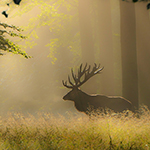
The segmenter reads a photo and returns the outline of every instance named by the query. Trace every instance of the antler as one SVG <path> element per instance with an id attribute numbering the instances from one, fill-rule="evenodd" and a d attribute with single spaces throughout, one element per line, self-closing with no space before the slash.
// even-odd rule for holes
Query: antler
<path id="1" fill-rule="evenodd" d="M 81 64 L 79 69 L 78 70 L 78 76 L 74 75 L 73 70 L 74 69 L 71 69 L 72 77 L 75 83 L 72 83 L 69 76 L 68 75 L 68 80 L 70 84 L 71 85 L 67 85 L 67 81 L 64 82 L 64 79 L 62 82 L 65 87 L 69 88 L 73 88 L 77 87 L 76 88 L 81 86 L 83 84 L 89 79 L 93 76 L 101 72 L 104 67 L 100 68 L 100 63 L 97 67 L 97 64 L 95 63 L 93 68 L 91 72 L 90 70 L 91 66 L 89 65 L 88 69 L 87 66 L 87 62 L 85 66 L 82 71 L 82 64 Z M 81 81 L 81 79 L 83 75 L 85 75 L 83 81 Z"/>

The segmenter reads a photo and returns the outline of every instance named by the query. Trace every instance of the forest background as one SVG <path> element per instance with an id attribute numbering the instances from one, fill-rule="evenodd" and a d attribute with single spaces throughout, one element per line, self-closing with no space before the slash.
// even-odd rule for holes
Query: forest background
<path id="1" fill-rule="evenodd" d="M 122 96 L 130 100 L 136 108 L 140 104 L 145 104 L 150 106 L 149 98 L 150 96 L 150 81 L 149 77 L 150 69 L 149 34 L 148 30 L 150 25 L 149 12 L 146 8 L 146 3 L 143 1 L 136 3 L 132 3 L 132 1 L 110 0 L 105 1 L 95 0 L 96 1 L 88 0 L 59 0 L 55 1 L 51 0 L 42 1 L 36 0 L 29 1 L 23 0 L 19 6 L 11 4 L 8 12 L 9 16 L 8 19 L 1 15 L 1 22 L 18 26 L 24 29 L 23 34 L 27 36 L 27 39 L 9 38 L 15 42 L 33 58 L 27 59 L 8 53 L 0 58 L 0 115 L 4 114 L 9 111 L 20 111 L 24 113 L 32 113 L 34 114 L 39 111 L 51 112 L 57 114 L 59 113 L 63 115 L 68 111 L 76 112 L 72 102 L 63 102 L 62 97 L 69 91 L 62 86 L 62 80 L 66 80 L 71 68 L 77 69 L 81 63 L 86 63 L 93 65 L 94 63 L 100 63 L 104 68 L 103 72 L 90 80 L 81 87 L 82 90 L 90 94 L 94 93 L 108 95 L 117 95 Z M 4 0 L 1 5 L 5 6 Z"/>

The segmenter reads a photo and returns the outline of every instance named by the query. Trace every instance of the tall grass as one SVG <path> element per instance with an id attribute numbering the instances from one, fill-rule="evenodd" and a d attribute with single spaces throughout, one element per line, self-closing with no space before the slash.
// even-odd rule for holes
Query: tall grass
<path id="1" fill-rule="evenodd" d="M 114 114 L 100 115 L 91 119 L 85 116 L 76 116 L 70 115 L 67 119 L 62 116 L 56 118 L 51 114 L 47 113 L 39 114 L 36 118 L 30 114 L 27 118 L 18 113 L 8 114 L 6 118 L 2 117 L 0 119 L 0 149 L 3 150 L 65 150 L 119 150 L 148 150 L 150 147 L 150 119 L 149 110 L 142 110 L 141 116 L 137 118 L 130 111 L 126 117 L 126 113 L 119 114 Z"/>

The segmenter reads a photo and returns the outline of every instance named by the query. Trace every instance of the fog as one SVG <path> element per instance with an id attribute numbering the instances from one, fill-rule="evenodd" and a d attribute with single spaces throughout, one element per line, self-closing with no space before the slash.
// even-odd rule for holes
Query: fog
<path id="1" fill-rule="evenodd" d="M 16 12 L 22 12 L 23 7 L 26 7 L 28 3 L 24 1 L 23 6 L 14 7 L 13 5 L 9 13 L 9 17 L 5 18 L 1 14 L 1 22 L 11 24 L 25 28 L 30 25 L 29 29 L 22 32 L 25 34 L 32 33 L 33 31 L 37 33 L 38 39 L 32 36 L 28 39 L 19 41 L 12 40 L 20 45 L 27 46 L 25 50 L 32 58 L 26 59 L 21 56 L 7 53 L 6 55 L 0 57 L 0 115 L 4 115 L 8 112 L 21 112 L 25 114 L 29 113 L 34 114 L 38 112 L 47 112 L 64 115 L 68 112 L 78 113 L 74 106 L 74 103 L 70 101 L 65 101 L 61 98 L 70 90 L 62 86 L 62 80 L 66 80 L 71 73 L 70 71 L 72 67 L 76 72 L 81 63 L 87 63 L 93 66 L 94 62 L 98 64 L 100 63 L 102 67 L 104 66 L 103 72 L 92 78 L 80 88 L 90 94 L 94 93 L 98 94 L 113 95 L 117 95 L 122 96 L 122 70 L 121 51 L 120 18 L 120 0 L 112 0 L 107 2 L 97 1 L 93 3 L 89 0 L 86 5 L 82 4 L 79 5 L 83 11 L 78 14 L 78 6 L 75 2 L 69 11 L 63 5 L 58 11 L 58 13 L 65 13 L 73 16 L 73 19 L 68 20 L 62 17 L 58 22 L 59 17 L 56 18 L 56 23 L 51 22 L 48 24 L 40 26 L 44 21 L 46 22 L 52 19 L 46 14 L 42 17 L 36 20 L 32 27 L 31 24 L 31 19 L 38 16 L 42 11 L 36 6 L 30 10 L 19 15 L 15 15 Z M 149 71 L 147 71 L 148 66 L 149 52 L 148 34 L 142 34 L 142 32 L 146 33 L 150 21 L 148 12 L 145 7 L 146 7 L 146 3 L 135 4 L 136 18 L 136 24 L 137 34 L 136 34 L 138 66 L 139 82 L 139 100 L 141 104 L 144 103 L 148 105 L 147 98 L 150 88 L 146 83 L 149 77 Z M 84 23 L 84 29 L 87 20 L 91 26 L 92 30 L 92 42 L 89 38 L 90 42 L 84 41 L 85 43 L 79 38 L 87 38 L 85 37 L 91 33 L 84 34 L 82 37 L 81 29 L 81 23 Z M 145 17 L 144 21 L 147 21 L 145 31 L 143 31 L 142 25 L 142 20 L 138 21 L 139 17 Z M 54 45 L 47 45 L 55 38 L 61 39 Z M 34 45 L 30 48 L 27 44 L 28 41 Z M 85 18 L 79 23 L 82 14 Z M 90 43 L 93 42 L 94 49 L 88 49 L 92 47 Z M 88 6 L 90 11 L 86 13 Z M 140 16 L 143 12 L 144 16 Z M 127 22 L 131 22 L 129 18 Z M 141 41 L 144 41 L 142 46 Z M 148 57 L 146 62 L 145 57 Z M 147 92 L 144 92 L 146 87 Z M 88 30 L 90 26 L 85 29 Z M 87 48 L 85 51 L 83 47 Z M 128 3 L 129 5 L 133 3 Z"/>

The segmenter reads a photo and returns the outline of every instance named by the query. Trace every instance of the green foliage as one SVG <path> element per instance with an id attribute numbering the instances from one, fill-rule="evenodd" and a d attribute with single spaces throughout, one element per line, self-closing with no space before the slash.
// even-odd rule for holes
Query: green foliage
<path id="1" fill-rule="evenodd" d="M 55 56 L 55 54 L 58 52 L 56 50 L 59 46 L 59 39 L 57 38 L 55 39 L 51 39 L 49 44 L 46 45 L 50 47 L 50 54 L 48 56 L 53 60 L 51 62 L 54 64 L 57 59 Z"/>
<path id="2" fill-rule="evenodd" d="M 0 145 L 0 149 L 34 149 L 43 150 L 56 149 L 61 150 L 65 149 L 76 150 L 80 149 L 93 150 L 126 150 L 133 149 L 142 150 L 149 149 L 150 145 L 150 121 L 150 117 L 149 110 L 144 110 L 140 118 L 136 118 L 131 112 L 128 112 L 128 116 L 126 116 L 126 112 L 121 114 L 109 114 L 100 116 L 97 118 L 93 118 L 93 120 L 89 120 L 89 118 L 85 116 L 75 116 L 69 115 L 67 120 L 61 115 L 58 119 L 51 114 L 41 114 L 36 118 L 30 115 L 27 117 L 23 116 L 20 114 L 10 114 L 6 117 L 0 119 L 1 124 L 0 129 L 1 140 Z"/>
<path id="3" fill-rule="evenodd" d="M 21 8 L 17 13 L 17 15 L 20 15 L 34 8 L 36 11 L 35 15 L 30 19 L 28 26 L 25 27 L 25 30 L 29 30 L 31 31 L 28 35 L 30 41 L 33 41 L 34 38 L 38 38 L 37 31 L 37 29 L 41 29 L 44 25 L 45 29 L 47 26 L 49 29 L 49 34 L 47 31 L 46 36 L 48 36 L 50 40 L 48 41 L 51 41 L 45 45 L 50 47 L 50 54 L 47 56 L 52 59 L 52 63 L 55 63 L 58 59 L 59 52 L 63 49 L 66 49 L 72 52 L 74 56 L 79 58 L 80 55 L 81 57 L 80 46 L 80 38 L 78 20 L 78 0 L 56 0 L 58 1 L 52 0 L 40 0 L 42 1 L 36 0 L 32 0 L 29 4 L 26 0 L 24 5 L 20 6 Z M 27 44 L 26 42 L 26 45 L 33 45 L 36 43 L 30 43 L 29 40 Z"/>
<path id="4" fill-rule="evenodd" d="M 30 58 L 30 56 L 28 56 L 26 52 L 21 50 L 19 46 L 15 44 L 9 39 L 7 38 L 14 37 L 12 38 L 17 37 L 19 37 L 20 39 L 24 39 L 28 38 L 26 37 L 19 33 L 19 34 L 14 31 L 20 32 L 22 31 L 21 29 L 15 26 L 6 24 L 4 23 L 0 23 L 0 27 L 4 28 L 2 29 L 0 29 L 0 55 L 4 55 L 6 52 L 10 52 L 14 54 L 18 54 L 24 56 L 26 58 Z"/>

